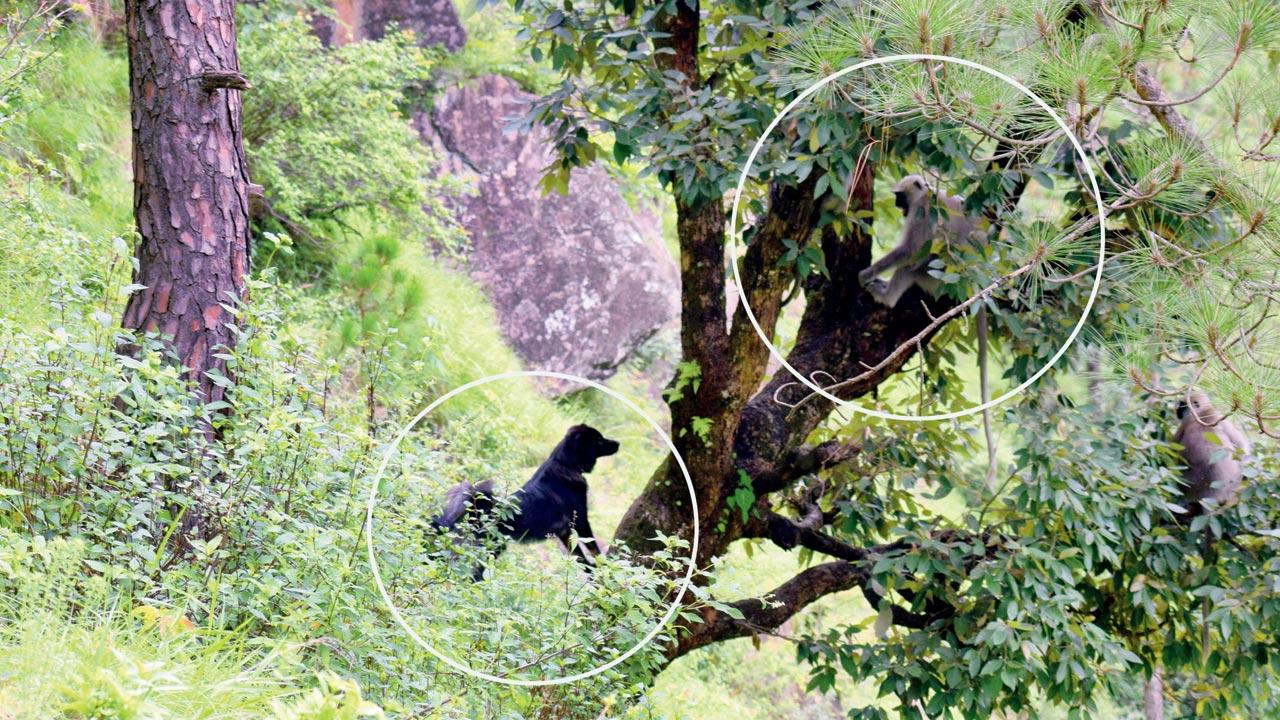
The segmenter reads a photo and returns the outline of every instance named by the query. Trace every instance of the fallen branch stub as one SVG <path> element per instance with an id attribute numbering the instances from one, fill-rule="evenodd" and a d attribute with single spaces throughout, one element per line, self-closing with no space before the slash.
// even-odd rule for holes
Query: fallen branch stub
<path id="1" fill-rule="evenodd" d="M 255 219 L 259 219 L 268 215 L 270 210 L 269 204 L 266 199 L 264 186 L 254 183 L 249 183 L 247 192 L 249 203 L 250 216 Z"/>
<path id="2" fill-rule="evenodd" d="M 251 87 L 246 77 L 237 70 L 205 69 L 199 76 L 202 90 L 210 93 L 220 89 L 247 90 Z"/>

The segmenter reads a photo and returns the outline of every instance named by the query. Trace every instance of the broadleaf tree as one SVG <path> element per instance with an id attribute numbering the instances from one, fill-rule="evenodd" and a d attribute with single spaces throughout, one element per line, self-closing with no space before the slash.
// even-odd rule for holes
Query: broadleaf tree
<path id="1" fill-rule="evenodd" d="M 701 530 L 699 563 L 727 554 L 735 544 L 764 542 L 799 551 L 804 566 L 783 583 L 745 599 L 715 598 L 666 650 L 668 660 L 730 638 L 772 633 L 816 600 L 849 590 L 875 608 L 874 637 L 850 625 L 798 638 L 815 690 L 831 689 L 840 673 L 874 683 L 904 717 L 984 717 L 1050 703 L 1083 717 L 1102 694 L 1122 695 L 1137 677 L 1166 676 L 1147 711 L 1191 718 L 1274 713 L 1278 598 L 1275 422 L 1280 413 L 1275 312 L 1278 240 L 1276 150 L 1280 95 L 1273 82 L 1280 12 L 1269 0 L 1010 0 L 994 3 L 894 0 L 847 2 L 517 0 L 531 57 L 556 69 L 561 82 L 534 105 L 527 120 L 551 129 L 559 152 L 544 184 L 564 188 L 573 169 L 594 162 L 634 163 L 666 189 L 676 212 L 682 284 L 681 361 L 666 394 L 676 443 L 694 479 Z M 893 309 L 877 304 L 856 279 L 902 228 L 888 186 L 912 171 L 965 198 L 965 210 L 982 221 L 984 240 L 974 248 L 935 246 L 938 298 L 912 288 Z M 1008 390 L 1034 375 L 1068 339 L 1089 302 L 1099 258 L 1099 224 L 1108 229 L 1105 265 L 1084 334 L 1039 381 L 991 414 L 1001 448 L 994 482 L 984 482 L 985 450 L 975 417 L 918 423 L 877 421 L 831 402 L 776 366 L 736 297 L 727 263 L 738 262 L 744 295 L 762 328 L 800 375 L 844 401 L 900 413 L 937 414 L 975 404 L 976 311 L 989 313 L 995 383 Z M 1172 433 L 1174 402 L 1197 386 L 1259 440 L 1236 503 L 1194 516 L 1187 510 Z M 1016 78 L 1059 113 L 1066 130 L 1009 84 L 978 71 L 942 62 L 902 62 L 844 75 L 795 110 L 765 142 L 740 201 L 740 228 L 729 228 L 729 203 L 753 142 L 794 94 L 860 60 L 902 53 L 942 54 L 976 61 Z M 677 465 L 668 457 L 629 508 L 614 539 L 642 549 L 657 535 L 691 535 L 690 504 Z M 1096 171 L 1103 209 L 1099 214 L 1084 159 Z M 862 717 L 886 717 L 879 705 L 852 711 Z"/>

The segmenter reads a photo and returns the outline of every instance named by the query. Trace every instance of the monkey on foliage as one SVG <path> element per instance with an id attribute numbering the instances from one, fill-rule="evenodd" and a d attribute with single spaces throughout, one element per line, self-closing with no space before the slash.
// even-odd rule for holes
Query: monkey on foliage
<path id="1" fill-rule="evenodd" d="M 877 302 L 888 307 L 894 307 L 903 294 L 914 285 L 933 296 L 940 286 L 939 280 L 928 273 L 929 266 L 938 257 L 931 252 L 934 237 L 940 232 L 948 243 L 974 245 L 978 240 L 979 220 L 965 215 L 962 196 L 941 195 L 940 200 L 947 217 L 939 227 L 933 213 L 932 200 L 936 193 L 933 187 L 920 175 L 913 174 L 903 177 L 893 188 L 895 204 L 904 213 L 904 227 L 898 244 L 881 258 L 859 273 L 858 279 Z M 890 269 L 896 270 L 887 282 L 877 276 Z"/>
<path id="2" fill-rule="evenodd" d="M 1214 508 L 1226 507 L 1237 499 L 1243 476 L 1241 460 L 1252 451 L 1250 441 L 1236 425 L 1224 417 L 1211 403 L 1206 394 L 1194 389 L 1178 404 L 1177 413 L 1180 424 L 1172 440 L 1182 446 L 1180 453 L 1185 466 L 1183 472 L 1185 483 L 1184 497 L 1188 511 L 1195 516 L 1204 512 L 1203 500 L 1211 500 Z"/>
<path id="3" fill-rule="evenodd" d="M 895 307 L 901 296 L 914 286 L 919 287 L 932 297 L 938 293 L 940 281 L 929 272 L 930 266 L 938 256 L 931 251 L 936 234 L 940 233 L 947 243 L 974 246 L 981 240 L 980 219 L 964 214 L 964 198 L 954 195 L 941 195 L 940 199 L 946 218 L 939 226 L 934 216 L 933 198 L 938 194 L 923 176 L 912 174 L 902 178 L 893 187 L 895 205 L 904 213 L 904 227 L 898 244 L 881 258 L 859 273 L 858 279 L 875 301 L 890 308 Z M 991 399 L 987 371 L 989 331 L 986 305 L 979 304 L 976 313 L 976 330 L 980 376 L 980 394 L 983 405 Z M 989 410 L 983 410 L 983 422 L 988 454 L 987 484 L 992 485 L 998 472 L 996 443 Z M 888 270 L 895 270 L 887 282 L 877 276 Z"/>
<path id="4" fill-rule="evenodd" d="M 1252 451 L 1249 439 L 1213 406 L 1205 393 L 1194 389 L 1178 404 L 1177 413 L 1180 423 L 1173 440 L 1182 446 L 1180 454 L 1184 464 L 1183 474 L 1185 482 L 1182 500 L 1189 514 L 1194 517 L 1235 504 L 1243 479 L 1242 459 Z M 1201 604 L 1201 659 L 1207 662 L 1211 648 L 1210 621 L 1210 598 L 1205 596 Z M 1214 533 L 1206 526 L 1202 541 L 1202 552 L 1205 564 L 1211 564 L 1216 553 Z"/>

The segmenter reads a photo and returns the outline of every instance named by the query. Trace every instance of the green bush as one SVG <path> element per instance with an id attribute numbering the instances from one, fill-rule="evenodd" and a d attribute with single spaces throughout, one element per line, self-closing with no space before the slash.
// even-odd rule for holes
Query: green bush
<path id="1" fill-rule="evenodd" d="M 21 101 L 15 105 L 16 121 L 0 126 L 0 155 L 16 160 L 49 181 L 65 202 L 72 198 L 81 201 L 67 219 L 81 232 L 118 232 L 131 223 L 129 154 L 128 68 L 124 58 L 113 55 L 96 45 L 82 26 L 68 26 L 42 48 L 49 55 L 23 77 Z"/>
<path id="2" fill-rule="evenodd" d="M 364 544 L 365 495 L 387 431 L 432 397 L 481 375 L 518 369 L 481 289 L 426 248 L 450 236 L 431 211 L 441 190 L 426 178 L 430 161 L 405 117 L 420 53 L 405 67 L 402 37 L 309 56 L 314 43 L 299 20 L 260 15 L 245 23 L 244 62 L 255 86 L 245 102 L 281 102 L 261 126 L 246 117 L 255 180 L 266 183 L 277 213 L 325 242 L 314 284 L 285 284 L 270 267 L 294 249 L 287 236 L 258 233 L 251 303 L 237 309 L 238 345 L 229 355 L 226 402 L 209 408 L 195 402 L 161 343 L 118 331 L 130 265 L 126 63 L 70 29 L 21 95 L 25 115 L 0 130 L 0 301 L 0 591 L 0 676 L 0 714 L 42 718 L 337 717 L 411 716 L 418 717 L 594 717 L 643 691 L 656 658 L 657 644 L 610 671 L 569 688 L 524 689 L 495 686 L 453 672 L 400 632 L 373 587 Z M 427 555 L 440 545 L 425 521 L 438 509 L 440 491 L 457 481 L 492 478 L 509 487 L 523 479 L 570 423 L 587 418 L 632 432 L 637 420 L 582 396 L 554 403 L 529 382 L 513 381 L 457 397 L 407 439 L 381 488 L 374 546 L 388 587 L 410 626 L 446 653 L 493 671 L 539 676 L 569 675 L 619 655 L 652 628 L 671 589 L 665 575 L 684 553 L 676 544 L 650 568 L 613 553 L 591 580 L 547 545 L 509 550 L 484 584 L 450 581 L 448 569 L 466 558 Z M 654 450 L 628 441 L 627 483 L 643 482 Z M 184 543 L 179 527 L 193 517 L 207 532 Z M 359 201 L 328 215 L 325 203 L 340 197 Z M 127 359 L 114 351 L 126 339 L 143 349 Z"/>
<path id="3" fill-rule="evenodd" d="M 309 246 L 326 246 L 327 240 L 344 229 L 353 211 L 380 210 L 377 222 L 393 221 L 398 231 L 447 248 L 462 238 L 440 200 L 446 195 L 443 182 L 431 179 L 432 155 L 410 123 L 414 89 L 424 83 L 432 66 L 428 53 L 415 45 L 410 34 L 392 32 L 380 41 L 354 43 L 331 49 L 324 48 L 303 15 L 275 13 L 270 5 L 241 10 L 240 49 L 243 67 L 254 86 L 244 97 L 245 144 L 253 180 L 264 186 L 270 210 L 263 228 L 288 231 Z"/>
<path id="4" fill-rule="evenodd" d="M 329 678 L 303 695 L 302 688 L 312 684 L 298 661 L 296 644 L 249 638 L 243 633 L 196 626 L 178 611 L 121 594 L 112 585 L 122 571 L 90 560 L 84 542 L 61 538 L 51 540 L 0 529 L 0 630 L 0 672 L 6 680 L 0 688 L 0 714 L 17 719 L 118 720 L 189 720 L 196 717 L 232 720 L 288 719 L 320 716 L 284 712 L 302 694 L 303 701 L 338 684 Z M 86 562 L 101 568 L 100 573 L 86 573 Z"/>
<path id="5" fill-rule="evenodd" d="M 61 297 L 78 284 L 81 293 L 96 293 L 116 275 L 127 272 L 128 263 L 113 263 L 112 246 L 125 243 L 121 236 L 132 228 L 128 143 L 127 63 L 96 46 L 83 32 L 69 27 L 45 47 L 43 61 L 21 77 L 21 92 L 10 98 L 17 120 L 0 124 L 0 318 L 41 326 L 61 312 L 49 299 Z"/>
<path id="6" fill-rule="evenodd" d="M 230 384 L 225 407 L 204 408 L 192 400 L 173 363 L 156 343 L 144 340 L 137 358 L 122 358 L 113 351 L 122 338 L 90 303 L 67 303 L 68 323 L 36 338 L 10 326 L 0 331 L 0 342 L 11 354 L 0 372 L 0 400 L 9 410 L 0 431 L 0 479 L 6 524 L 31 536 L 74 537 L 85 545 L 84 568 L 106 574 L 121 598 L 149 597 L 199 624 L 302 645 L 305 667 L 355 678 L 392 714 L 434 706 L 453 695 L 503 708 L 553 707 L 557 717 L 595 717 L 602 700 L 640 693 L 655 662 L 656 644 L 615 669 L 565 691 L 502 688 L 451 673 L 392 624 L 371 580 L 364 545 L 364 504 L 372 469 L 383 453 L 362 422 L 326 391 L 341 382 L 309 353 L 309 338 L 292 330 L 280 308 L 297 292 L 260 279 L 253 284 L 254 304 L 239 309 L 240 343 L 229 359 Z M 469 457 L 474 445 L 446 442 L 427 431 L 408 437 L 381 484 L 374 545 L 384 581 L 410 626 L 444 652 L 492 671 L 550 677 L 578 672 L 623 653 L 654 626 L 671 590 L 666 579 L 684 554 L 676 544 L 650 568 L 614 553 L 588 582 L 566 557 L 513 550 L 501 559 L 493 578 L 481 584 L 450 579 L 440 563 L 426 559 L 434 537 L 429 525 L 444 488 L 476 471 L 520 478 L 521 453 L 500 444 Z M 174 536 L 184 514 L 196 507 L 207 532 L 182 555 Z M 483 437 L 483 422 L 460 417 L 446 424 L 448 437 Z M 201 430 L 207 421 L 217 428 L 216 440 Z"/>
<path id="7" fill-rule="evenodd" d="M 467 32 L 467 42 L 462 48 L 441 58 L 435 83 L 440 86 L 464 82 L 476 77 L 491 74 L 501 75 L 516 80 L 522 88 L 530 92 L 541 93 L 549 91 L 556 84 L 556 78 L 546 65 L 526 62 L 517 30 L 522 21 L 509 5 L 478 0 L 460 0 L 454 3 Z"/>

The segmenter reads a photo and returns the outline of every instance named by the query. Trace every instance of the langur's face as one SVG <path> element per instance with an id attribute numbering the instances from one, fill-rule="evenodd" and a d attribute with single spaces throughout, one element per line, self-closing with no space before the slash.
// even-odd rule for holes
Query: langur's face
<path id="1" fill-rule="evenodd" d="M 1190 415 L 1202 421 L 1211 421 L 1211 416 L 1216 416 L 1216 409 L 1210 404 L 1206 395 L 1202 391 L 1193 391 L 1186 397 L 1179 400 L 1177 407 L 1177 417 L 1181 420 Z"/>
<path id="2" fill-rule="evenodd" d="M 1176 414 L 1178 419 L 1181 420 L 1185 418 L 1190 412 L 1190 405 L 1185 397 L 1177 403 Z"/>
<path id="3" fill-rule="evenodd" d="M 928 187 L 924 180 L 918 175 L 908 175 L 900 180 L 893 188 L 896 206 L 906 215 L 912 208 L 921 207 L 927 193 Z"/>

